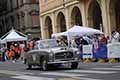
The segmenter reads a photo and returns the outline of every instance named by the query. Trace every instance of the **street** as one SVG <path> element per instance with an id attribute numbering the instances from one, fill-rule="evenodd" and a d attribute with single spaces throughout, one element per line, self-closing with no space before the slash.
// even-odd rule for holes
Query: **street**
<path id="1" fill-rule="evenodd" d="M 79 65 L 78 69 L 72 69 L 63 67 L 61 68 L 57 68 L 47 71 L 43 71 L 40 69 L 36 67 L 31 70 L 27 70 L 26 67 L 28 66 L 24 65 L 21 61 L 15 62 L 17 63 L 12 63 L 12 61 L 7 61 L 5 62 L 0 62 L 0 80 L 119 80 L 120 78 L 119 73 L 120 75 L 120 63 L 112 63 L 114 64 L 108 63 L 96 63 L 98 62 L 84 63 L 80 62 Z"/>

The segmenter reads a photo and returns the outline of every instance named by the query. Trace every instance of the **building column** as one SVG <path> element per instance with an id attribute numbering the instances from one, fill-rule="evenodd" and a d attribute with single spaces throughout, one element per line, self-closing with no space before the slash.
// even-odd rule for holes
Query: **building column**
<path id="1" fill-rule="evenodd" d="M 29 14 L 28 11 L 24 11 L 25 14 L 24 18 L 25 30 L 26 33 L 31 32 L 31 22 L 30 21 L 31 19 Z"/>
<path id="2" fill-rule="evenodd" d="M 6 32 L 6 19 L 7 18 L 3 17 L 3 25 L 4 27 L 2 31 L 3 33 Z"/>
<path id="3" fill-rule="evenodd" d="M 59 25 L 61 24 L 58 24 L 57 19 L 57 15 L 54 14 L 58 14 L 56 13 L 53 14 L 55 15 L 54 19 L 55 27 L 55 31 L 56 33 L 60 32 L 60 28 Z"/>
<path id="4" fill-rule="evenodd" d="M 55 20 L 55 14 L 53 12 L 51 15 L 52 21 L 52 25 L 53 33 L 57 33 L 57 29 L 55 25 L 56 25 Z"/>
<path id="5" fill-rule="evenodd" d="M 25 27 L 25 18 L 24 20 L 25 15 L 22 11 L 20 14 L 20 25 L 23 30 L 27 29 Z"/>
<path id="6" fill-rule="evenodd" d="M 65 14 L 66 26 L 67 31 L 70 27 L 71 29 L 70 21 L 69 8 L 65 8 Z"/>
<path id="7" fill-rule="evenodd" d="M 8 19 L 9 27 L 9 28 L 14 27 L 12 25 L 12 21 L 10 15 L 9 17 L 9 21 Z"/>
<path id="8" fill-rule="evenodd" d="M 80 6 L 81 4 L 81 10 L 82 22 L 83 27 L 84 26 L 88 26 L 87 23 L 87 15 L 86 14 L 85 3 L 81 3 Z"/>
<path id="9" fill-rule="evenodd" d="M 22 15 L 23 14 L 19 13 L 19 24 L 21 32 L 23 29 L 22 19 Z"/>
<path id="10" fill-rule="evenodd" d="M 10 18 L 11 29 L 12 28 L 16 27 L 14 25 L 14 18 L 13 14 Z"/>
<path id="11" fill-rule="evenodd" d="M 46 37 L 45 33 L 46 35 L 45 29 L 44 20 L 43 22 L 43 17 L 41 15 L 40 20 L 41 25 L 40 23 L 41 29 L 41 37 L 42 39 L 46 39 L 46 38 L 45 35 Z"/>
<path id="12" fill-rule="evenodd" d="M 112 30 L 116 30 L 116 22 L 115 15 L 115 11 L 112 10 L 114 9 L 110 9 L 109 14 L 108 12 L 109 20 L 109 26 L 111 30 L 112 33 Z"/>
<path id="13" fill-rule="evenodd" d="M 20 29 L 19 25 L 18 24 L 18 17 L 16 13 L 14 16 L 14 22 L 15 20 L 14 25 L 16 28 L 16 29 Z"/>
<path id="14" fill-rule="evenodd" d="M 2 19 L 0 20 L 1 22 L 0 27 L 4 26 L 4 20 Z M 2 27 L 0 30 L 0 37 L 1 35 L 2 34 L 4 29 Z"/>
<path id="15" fill-rule="evenodd" d="M 111 34 L 111 30 L 109 22 L 108 13 L 107 4 L 107 0 L 103 0 L 101 1 L 102 7 L 101 6 L 102 14 L 103 24 L 103 28 L 105 35 L 110 35 Z"/>
<path id="16" fill-rule="evenodd" d="M 25 27 L 28 28 L 28 12 L 27 11 L 23 12 L 25 13 L 24 19 L 25 23 Z"/>
<path id="17" fill-rule="evenodd" d="M 13 18 L 13 27 L 16 29 L 17 28 L 16 23 L 16 15 L 14 13 Z"/>
<path id="18" fill-rule="evenodd" d="M 2 19 L 0 19 L 0 27 L 4 26 L 3 25 L 2 23 Z M 0 36 L 4 35 L 2 33 L 2 31 L 3 31 L 1 27 L 0 32 Z"/>

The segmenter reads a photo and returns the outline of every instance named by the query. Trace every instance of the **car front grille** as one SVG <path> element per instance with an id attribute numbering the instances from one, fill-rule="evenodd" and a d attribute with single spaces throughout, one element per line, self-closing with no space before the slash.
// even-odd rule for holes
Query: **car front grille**
<path id="1" fill-rule="evenodd" d="M 71 52 L 59 52 L 61 53 L 56 53 L 55 55 L 55 59 L 63 59 L 72 58 L 73 57 L 73 53 Z"/>

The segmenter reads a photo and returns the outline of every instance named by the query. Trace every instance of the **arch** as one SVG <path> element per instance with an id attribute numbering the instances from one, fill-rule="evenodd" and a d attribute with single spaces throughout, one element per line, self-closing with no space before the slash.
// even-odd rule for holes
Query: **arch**
<path id="1" fill-rule="evenodd" d="M 118 0 L 110 0 L 109 7 L 110 19 L 111 29 L 114 30 L 120 31 L 120 1 Z"/>
<path id="2" fill-rule="evenodd" d="M 48 15 L 45 19 L 45 30 L 46 36 L 45 34 L 46 38 L 51 38 L 51 36 L 53 32 L 52 25 L 52 21 L 50 17 Z"/>
<path id="3" fill-rule="evenodd" d="M 59 12 L 57 16 L 57 28 L 58 32 L 62 32 L 66 31 L 66 22 L 64 14 L 61 12 Z"/>
<path id="4" fill-rule="evenodd" d="M 82 22 L 82 18 L 80 10 L 76 5 L 72 10 L 71 17 L 71 24 L 73 25 L 77 25 L 82 26 L 83 25 Z"/>
<path id="5" fill-rule="evenodd" d="M 102 14 L 101 9 L 99 3 L 95 0 L 91 0 L 90 4 L 89 2 L 88 11 L 88 25 L 93 27 L 93 28 L 101 30 L 99 29 L 103 29 L 102 26 L 103 22 L 102 21 Z"/>

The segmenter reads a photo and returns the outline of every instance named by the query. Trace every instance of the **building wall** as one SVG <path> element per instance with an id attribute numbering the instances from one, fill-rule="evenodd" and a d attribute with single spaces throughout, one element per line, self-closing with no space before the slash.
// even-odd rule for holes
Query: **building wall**
<path id="1" fill-rule="evenodd" d="M 40 21 L 38 21 L 39 20 L 39 4 L 39 0 L 36 0 L 36 2 L 37 3 L 33 3 L 29 2 L 32 1 L 34 2 L 35 0 L 7 0 L 7 10 L 3 12 L 0 18 L 2 20 L 4 20 L 4 22 L 6 25 L 6 32 L 8 31 L 13 27 L 18 30 L 22 32 L 27 34 L 31 34 L 33 37 L 34 38 L 39 38 L 41 37 L 40 24 L 40 23 L 37 24 L 39 25 L 33 25 L 33 22 L 35 22 L 35 20 L 37 20 L 39 23 Z M 38 19 L 34 18 L 34 16 L 37 16 L 38 16 Z M 3 23 L 2 26 L 5 26 Z M 33 19 L 33 18 L 35 19 L 33 21 Z"/>
<path id="2" fill-rule="evenodd" d="M 82 24 L 78 24 L 78 25 L 91 27 L 95 28 L 95 25 L 100 27 L 98 28 L 101 29 L 105 34 L 106 35 L 110 35 L 112 31 L 112 30 L 116 30 L 116 25 L 117 27 L 116 23 L 115 14 L 113 7 L 111 9 L 111 5 L 112 6 L 114 1 L 111 0 L 39 0 L 40 2 L 39 6 L 40 8 L 40 15 L 41 25 L 42 37 L 43 39 L 48 38 L 50 38 L 51 37 L 45 34 L 48 28 L 46 25 L 46 17 L 50 17 L 50 18 L 52 22 L 52 33 L 56 33 L 61 31 L 59 31 L 59 25 L 61 25 L 57 22 L 59 18 L 58 15 L 58 14 L 62 12 L 65 18 L 65 20 L 66 28 L 68 29 L 77 23 L 77 21 L 75 24 L 75 20 L 77 20 L 77 18 L 72 16 L 78 15 L 78 14 L 76 14 L 74 10 L 75 10 L 79 13 L 79 17 L 78 20 L 79 20 L 80 17 L 81 23 Z M 114 0 L 116 1 L 120 2 L 118 0 Z M 81 19 L 80 16 L 80 14 L 81 15 Z M 97 21 L 97 22 L 95 21 L 96 19 Z M 92 14 L 93 13 L 95 14 Z"/>

